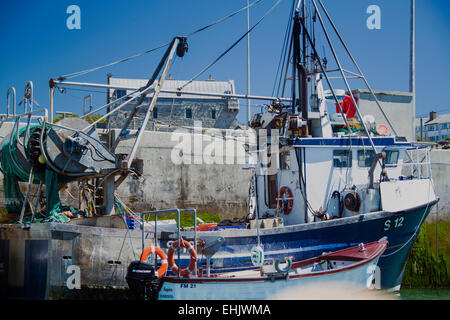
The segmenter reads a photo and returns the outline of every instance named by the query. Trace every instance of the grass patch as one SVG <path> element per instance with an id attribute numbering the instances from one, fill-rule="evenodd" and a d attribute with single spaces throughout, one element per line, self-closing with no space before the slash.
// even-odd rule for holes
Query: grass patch
<path id="1" fill-rule="evenodd" d="M 197 217 L 204 221 L 206 223 L 214 222 L 217 223 L 221 221 L 219 215 L 207 212 L 197 212 Z M 183 227 L 194 227 L 194 214 L 190 212 L 188 213 L 180 213 L 180 221 L 181 219 L 180 226 Z M 158 220 L 168 220 L 170 219 L 177 220 L 177 213 L 167 213 L 165 214 L 158 214 Z M 146 221 L 154 221 L 154 216 L 147 215 L 145 218 Z M 197 220 L 197 226 L 200 224 Z"/>
<path id="2" fill-rule="evenodd" d="M 8 215 L 8 213 L 6 209 L 7 208 L 0 208 L 0 217 L 3 217 Z"/>
<path id="3" fill-rule="evenodd" d="M 437 236 L 438 247 L 436 250 L 436 223 L 424 223 L 410 253 L 406 267 L 402 283 L 402 287 L 409 288 L 450 288 L 449 270 L 450 254 L 450 222 L 440 220 L 437 225 L 438 229 Z"/>

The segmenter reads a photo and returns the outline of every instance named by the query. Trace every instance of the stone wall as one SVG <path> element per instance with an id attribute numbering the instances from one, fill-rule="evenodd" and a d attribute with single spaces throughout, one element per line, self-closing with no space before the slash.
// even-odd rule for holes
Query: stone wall
<path id="1" fill-rule="evenodd" d="M 439 220 L 450 221 L 450 150 L 434 149 L 431 153 L 431 167 L 432 175 L 436 193 L 440 197 L 440 201 L 430 213 L 427 219 L 428 222 L 432 222 L 436 221 L 437 216 Z"/>
<path id="2" fill-rule="evenodd" d="M 183 133 L 152 132 L 146 131 L 136 155 L 135 166 L 144 173 L 142 181 L 127 178 L 117 190 L 119 197 L 129 205 L 137 210 L 159 209 L 175 207 L 184 208 L 196 208 L 199 212 L 206 211 L 219 214 L 224 218 L 242 217 L 246 215 L 246 200 L 251 174 L 250 170 L 243 170 L 245 162 L 245 154 L 243 145 L 246 141 L 244 130 L 241 137 L 227 135 L 225 140 L 220 130 L 212 130 L 211 135 L 203 136 L 199 134 Z M 128 140 L 120 143 L 116 151 L 120 153 L 129 153 L 132 146 L 133 140 Z"/>
<path id="3" fill-rule="evenodd" d="M 171 131 L 178 126 L 185 126 L 190 127 L 194 126 L 194 121 L 202 121 L 202 127 L 226 129 L 234 129 L 237 125 L 237 115 L 239 108 L 239 102 L 235 99 L 214 100 L 204 99 L 182 99 L 160 98 L 150 116 L 150 120 L 146 126 L 146 130 L 167 130 Z M 113 114 L 108 119 L 110 128 L 121 128 L 134 107 L 134 104 L 128 104 L 121 109 L 121 111 Z M 131 122 L 129 128 L 136 129 L 140 127 L 148 107 L 143 107 L 138 110 L 136 117 Z M 190 114 L 189 119 L 186 114 L 187 110 Z M 171 129 L 166 127 L 172 126 Z"/>

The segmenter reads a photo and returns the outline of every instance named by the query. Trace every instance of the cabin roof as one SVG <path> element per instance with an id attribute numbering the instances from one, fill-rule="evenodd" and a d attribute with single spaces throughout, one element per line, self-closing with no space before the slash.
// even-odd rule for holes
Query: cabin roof
<path id="1" fill-rule="evenodd" d="M 187 86 L 186 87 L 185 91 L 188 91 L 204 93 L 235 94 L 234 80 L 224 81 L 207 80 L 205 81 L 194 81 Z M 146 85 L 148 81 L 147 79 L 114 78 L 111 76 L 109 84 L 126 88 L 127 94 L 131 93 L 133 88 L 136 89 L 140 88 Z M 176 94 L 161 92 L 159 96 L 160 98 L 193 99 L 222 100 L 224 99 L 213 97 L 207 97 L 199 95 L 189 95 L 177 96 Z M 168 90 L 176 90 L 187 82 L 186 80 L 182 80 L 166 79 L 163 84 L 163 89 Z M 115 90 L 110 90 L 110 94 L 111 96 Z M 152 96 L 151 92 L 148 96 Z"/>

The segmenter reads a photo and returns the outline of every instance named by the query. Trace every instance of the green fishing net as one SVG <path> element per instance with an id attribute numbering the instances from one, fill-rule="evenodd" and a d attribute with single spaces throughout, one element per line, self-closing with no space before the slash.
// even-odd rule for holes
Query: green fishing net
<path id="1" fill-rule="evenodd" d="M 21 136 L 26 129 L 26 125 L 18 130 L 18 135 L 14 128 L 10 136 L 5 138 L 1 146 L 0 168 L 4 176 L 3 182 L 5 202 L 6 202 L 6 209 L 8 213 L 14 213 L 20 216 L 24 198 L 19 186 L 19 182 L 29 182 L 30 171 L 25 169 L 20 163 L 17 153 L 17 144 L 18 146 L 17 136 L 22 140 Z M 87 213 L 69 206 L 63 206 L 59 197 L 58 186 L 58 182 L 66 183 L 70 181 L 67 177 L 61 176 L 46 166 L 44 173 L 41 172 L 34 175 L 33 183 L 38 184 L 42 181 L 45 185 L 47 205 L 45 211 L 35 213 L 34 222 L 59 222 L 63 223 L 71 220 L 63 212 L 69 211 L 73 214 L 87 216 Z M 35 130 L 43 127 L 40 125 L 29 125 L 29 136 L 31 136 Z M 23 222 L 27 223 L 31 222 L 31 216 L 24 216 Z M 27 202 L 25 212 L 31 212 L 30 206 Z M 29 145 L 25 147 L 25 154 L 28 155 Z"/>

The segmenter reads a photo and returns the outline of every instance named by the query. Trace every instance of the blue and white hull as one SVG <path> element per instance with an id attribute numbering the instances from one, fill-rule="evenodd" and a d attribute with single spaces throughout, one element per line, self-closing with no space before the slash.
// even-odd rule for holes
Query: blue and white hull
<path id="1" fill-rule="evenodd" d="M 374 271 L 381 254 L 385 251 L 387 240 L 379 240 L 362 246 L 363 250 L 358 246 L 344 250 L 338 250 L 332 253 L 292 263 L 290 270 L 285 274 L 276 274 L 267 273 L 263 270 L 256 270 L 249 272 L 233 272 L 220 274 L 216 277 L 193 277 L 187 278 L 163 277 L 158 296 L 159 300 L 213 300 L 284 299 L 288 297 L 292 299 L 311 298 L 311 292 L 325 294 L 330 287 L 345 288 L 346 294 L 357 295 L 367 289 L 374 275 Z"/>
<path id="2" fill-rule="evenodd" d="M 283 259 L 287 256 L 292 256 L 294 260 L 302 260 L 320 255 L 324 252 L 336 251 L 362 243 L 372 242 L 386 236 L 389 242 L 386 250 L 380 258 L 375 278 L 374 288 L 381 289 L 399 290 L 401 284 L 403 273 L 410 250 L 419 232 L 420 227 L 437 200 L 427 205 L 396 213 L 388 212 L 377 212 L 351 217 L 306 224 L 259 230 L 261 243 L 266 258 L 278 258 Z M 197 232 L 197 237 L 201 238 L 203 235 L 224 237 L 225 241 L 221 248 L 211 259 L 211 273 L 249 268 L 253 268 L 250 258 L 250 250 L 257 245 L 256 230 L 223 230 L 221 231 Z M 206 266 L 206 259 L 199 256 L 198 266 Z M 188 264 L 189 257 L 181 255 L 183 266 Z M 186 240 L 191 238 L 190 232 L 184 232 L 183 236 Z M 167 241 L 161 241 L 161 246 L 165 247 Z"/>

